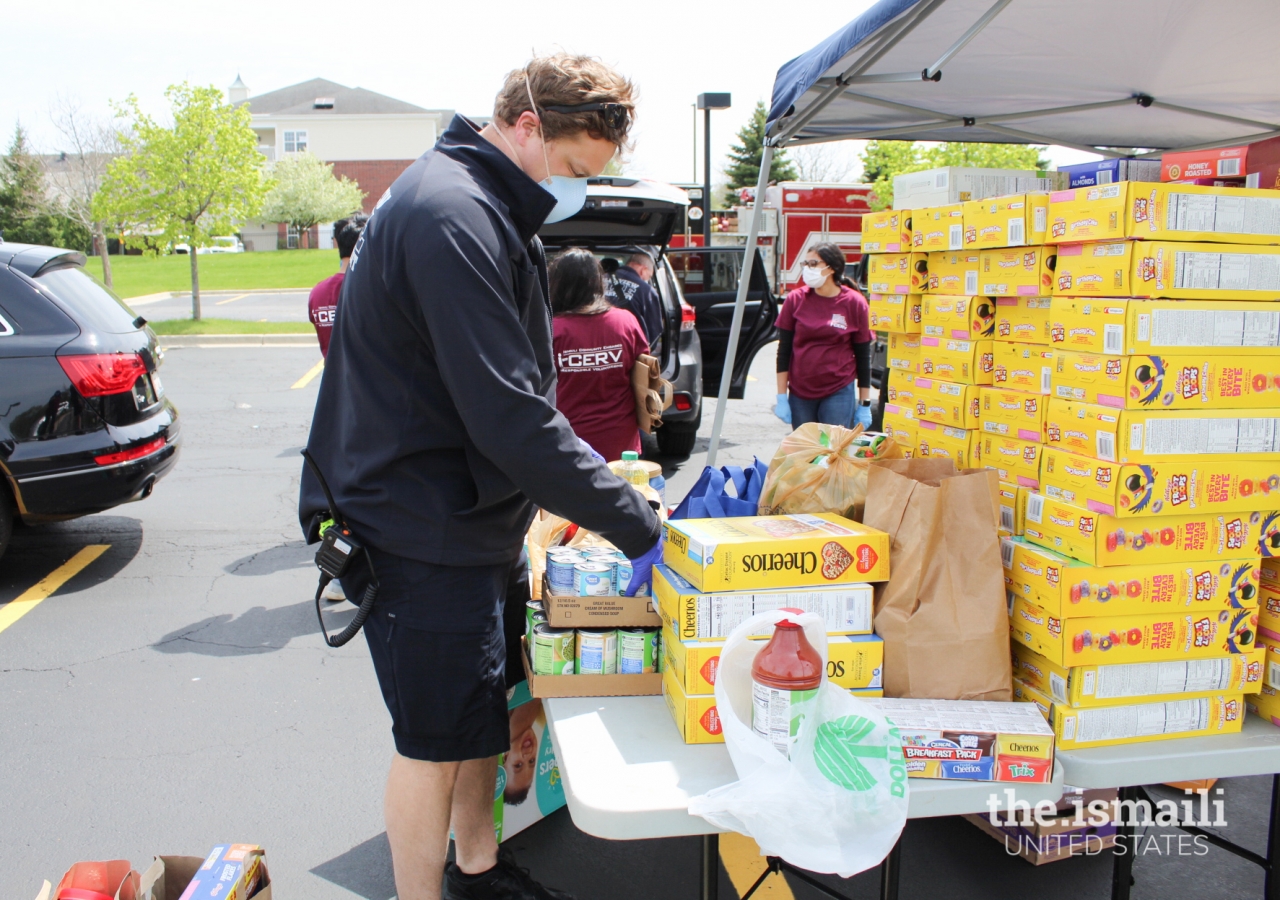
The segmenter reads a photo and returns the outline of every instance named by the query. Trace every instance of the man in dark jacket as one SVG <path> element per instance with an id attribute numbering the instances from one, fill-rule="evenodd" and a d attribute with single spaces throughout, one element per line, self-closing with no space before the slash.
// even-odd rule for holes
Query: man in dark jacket
<path id="1" fill-rule="evenodd" d="M 332 490 L 337 509 L 369 552 L 371 565 L 343 578 L 352 599 L 374 580 L 380 591 L 364 631 L 388 710 L 396 749 L 384 799 L 388 832 L 400 900 L 434 900 L 443 897 L 470 900 L 565 897 L 533 882 L 495 842 L 492 812 L 498 754 L 510 748 L 506 687 L 504 668 L 519 671 L 518 638 L 502 621 L 522 622 L 526 587 L 522 542 L 537 504 L 605 537 L 633 559 L 638 581 L 661 555 L 660 522 L 639 493 L 611 472 L 575 435 L 554 404 L 555 372 L 544 254 L 535 233 L 544 222 L 567 218 L 583 205 L 587 177 L 599 174 L 626 139 L 632 115 L 631 83 L 594 59 L 564 55 L 538 59 L 511 73 L 497 99 L 493 122 L 482 130 L 457 116 L 434 148 L 410 166 L 379 201 L 353 254 L 307 446 Z M 316 481 L 304 471 L 299 515 L 312 540 L 327 505 Z M 451 826 L 457 861 L 444 866 Z"/>
<path id="2" fill-rule="evenodd" d="M 637 251 L 630 256 L 625 265 L 618 267 L 606 286 L 606 297 L 616 306 L 630 311 L 637 319 L 649 343 L 651 353 L 657 354 L 663 328 L 661 300 L 651 284 L 655 269 L 654 260 L 647 252 Z"/>

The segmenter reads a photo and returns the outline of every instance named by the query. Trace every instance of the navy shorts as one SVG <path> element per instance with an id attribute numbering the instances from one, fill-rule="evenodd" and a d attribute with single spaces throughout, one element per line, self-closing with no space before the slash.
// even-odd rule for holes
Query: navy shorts
<path id="1" fill-rule="evenodd" d="M 384 700 L 393 720 L 392 730 L 397 753 L 411 759 L 440 762 L 487 758 L 507 751 L 510 745 L 506 692 L 509 685 L 524 679 L 518 648 L 523 629 L 525 601 L 529 595 L 524 556 L 514 564 L 479 566 L 450 566 L 427 563 L 372 550 L 380 589 L 364 631 Z M 347 590 L 352 602 L 358 602 L 367 574 L 359 570 L 346 579 L 356 591 Z M 504 614 L 511 624 L 504 628 Z"/>

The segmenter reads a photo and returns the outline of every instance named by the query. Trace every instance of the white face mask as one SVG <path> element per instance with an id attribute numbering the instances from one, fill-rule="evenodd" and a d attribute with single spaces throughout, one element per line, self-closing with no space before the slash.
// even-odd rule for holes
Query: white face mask
<path id="1" fill-rule="evenodd" d="M 544 220 L 544 224 L 559 222 L 572 216 L 582 209 L 585 203 L 588 177 L 576 178 L 565 176 L 551 175 L 545 140 L 542 136 L 541 125 L 539 120 L 539 132 L 547 177 L 538 183 L 556 199 L 556 205 Z M 533 112 L 538 116 L 537 107 L 532 95 L 527 73 L 525 83 L 528 98 Z M 495 128 L 514 155 L 516 151 L 495 124 Z"/>
<path id="2" fill-rule="evenodd" d="M 825 266 L 817 269 L 805 266 L 801 271 L 802 279 L 807 286 L 813 289 L 819 288 L 826 282 L 828 275 L 824 273 Z"/>

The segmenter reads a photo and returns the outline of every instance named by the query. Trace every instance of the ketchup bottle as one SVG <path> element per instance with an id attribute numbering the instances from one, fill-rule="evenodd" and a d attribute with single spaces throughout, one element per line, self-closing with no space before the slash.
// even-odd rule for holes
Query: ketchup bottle
<path id="1" fill-rule="evenodd" d="M 790 620 L 783 619 L 776 624 L 774 633 L 767 645 L 756 655 L 751 672 L 753 685 L 752 727 L 754 732 L 769 741 L 788 759 L 790 747 L 796 738 L 801 722 L 813 706 L 824 674 L 821 656 L 806 639 L 803 628 Z"/>

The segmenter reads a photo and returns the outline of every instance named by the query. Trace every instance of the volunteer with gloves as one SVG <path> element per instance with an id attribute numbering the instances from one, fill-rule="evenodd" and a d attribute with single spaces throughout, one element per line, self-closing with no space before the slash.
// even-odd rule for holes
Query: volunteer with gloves
<path id="1" fill-rule="evenodd" d="M 842 250 L 833 243 L 820 243 L 806 253 L 801 274 L 806 285 L 787 294 L 776 324 L 780 331 L 777 359 L 777 402 L 774 415 L 794 427 L 811 422 L 845 426 L 860 424 L 865 430 L 871 425 L 870 360 L 873 335 L 870 329 L 868 302 L 844 276 L 846 261 Z"/>

